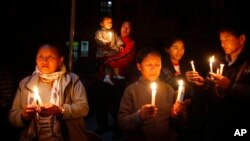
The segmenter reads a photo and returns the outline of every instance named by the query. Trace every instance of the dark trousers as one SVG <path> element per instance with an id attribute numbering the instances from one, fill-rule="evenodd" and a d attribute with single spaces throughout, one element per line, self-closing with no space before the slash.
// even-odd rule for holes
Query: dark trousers
<path id="1" fill-rule="evenodd" d="M 114 86 L 103 82 L 104 81 L 99 81 L 96 86 L 96 94 L 95 92 L 96 98 L 96 119 L 98 126 L 99 129 L 104 130 L 103 133 L 105 130 L 109 130 L 110 128 L 111 127 L 113 131 L 117 131 L 120 129 L 119 128 L 117 124 L 117 119 L 120 103 L 121 98 L 123 94 L 125 87 L 125 80 L 114 80 L 116 79 L 112 80 L 115 84 Z M 113 125 L 109 125 L 110 121 L 109 120 L 109 113 L 112 117 L 113 121 Z"/>

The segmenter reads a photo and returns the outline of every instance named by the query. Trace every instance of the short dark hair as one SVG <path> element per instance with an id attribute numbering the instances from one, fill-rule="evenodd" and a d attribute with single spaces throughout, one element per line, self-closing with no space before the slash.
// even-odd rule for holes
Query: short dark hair
<path id="1" fill-rule="evenodd" d="M 104 15 L 100 17 L 100 21 L 98 22 L 103 22 L 105 18 L 106 19 L 107 18 L 112 19 L 112 17 L 108 15 Z"/>
<path id="2" fill-rule="evenodd" d="M 47 41 L 43 42 L 38 45 L 38 50 L 37 51 L 38 53 L 39 49 L 45 45 L 47 45 L 51 48 L 55 48 L 57 52 L 59 57 L 64 57 L 64 55 L 61 45 L 59 43 L 52 41 Z"/>
<path id="3" fill-rule="evenodd" d="M 148 56 L 148 54 L 154 54 L 160 57 L 161 58 L 162 57 L 161 54 L 156 48 L 152 47 L 145 47 L 141 48 L 138 52 L 136 56 L 136 63 L 137 63 L 141 64 L 144 59 L 144 58 Z"/>
<path id="4" fill-rule="evenodd" d="M 224 32 L 228 32 L 236 36 L 237 37 L 242 36 L 240 35 L 245 35 L 246 33 L 245 29 L 244 31 L 244 26 L 242 25 L 240 25 L 236 23 L 226 23 L 228 24 L 221 25 L 219 28 L 219 33 Z"/>

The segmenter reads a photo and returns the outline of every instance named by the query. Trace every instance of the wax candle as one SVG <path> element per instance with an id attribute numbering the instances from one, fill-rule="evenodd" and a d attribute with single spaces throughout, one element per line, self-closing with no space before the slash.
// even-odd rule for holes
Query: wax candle
<path id="1" fill-rule="evenodd" d="M 178 83 L 179 84 L 177 93 L 177 97 L 176 101 L 181 101 L 182 103 L 184 96 L 184 91 L 185 89 L 183 80 L 179 80 Z"/>
<path id="2" fill-rule="evenodd" d="M 35 85 L 34 88 L 34 101 L 39 103 L 37 104 L 41 106 L 42 105 L 43 105 L 41 98 L 39 94 L 38 89 Z"/>
<path id="3" fill-rule="evenodd" d="M 214 57 L 213 55 L 210 59 L 210 72 L 213 72 L 213 65 Z"/>
<path id="4" fill-rule="evenodd" d="M 220 69 L 219 74 L 222 75 L 223 74 L 223 70 L 224 64 L 220 64 Z"/>
<path id="5" fill-rule="evenodd" d="M 109 32 L 109 40 L 112 41 L 112 32 Z"/>
<path id="6" fill-rule="evenodd" d="M 155 102 L 156 90 L 157 87 L 156 82 L 152 82 L 151 85 L 152 92 L 151 95 L 152 95 L 151 102 L 152 105 L 155 105 Z"/>
<path id="7" fill-rule="evenodd" d="M 218 69 L 217 67 L 216 74 L 218 74 L 219 76 L 220 72 L 219 67 Z"/>
<path id="8" fill-rule="evenodd" d="M 191 63 L 192 70 L 195 71 L 194 63 L 193 60 L 189 63 Z"/>

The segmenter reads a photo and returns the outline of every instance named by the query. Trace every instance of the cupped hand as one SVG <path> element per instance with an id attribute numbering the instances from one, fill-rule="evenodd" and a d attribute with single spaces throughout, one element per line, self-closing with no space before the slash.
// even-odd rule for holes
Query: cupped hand
<path id="1" fill-rule="evenodd" d="M 38 109 L 37 105 L 28 105 L 22 110 L 21 117 L 22 115 L 22 119 L 26 120 L 30 120 L 34 118 L 36 114 L 36 113 L 38 110 Z"/>
<path id="2" fill-rule="evenodd" d="M 210 73 L 210 75 L 211 75 L 213 79 L 210 79 L 210 81 L 211 81 L 218 87 L 220 87 L 224 89 L 228 89 L 230 85 L 230 79 L 227 78 L 227 77 L 214 73 Z"/>
<path id="3" fill-rule="evenodd" d="M 182 101 L 184 102 L 178 101 L 177 100 L 173 106 L 172 110 L 173 116 L 176 116 L 183 112 L 186 112 L 188 106 L 190 105 L 191 101 L 190 99 L 185 99 L 187 100 Z"/>
<path id="4" fill-rule="evenodd" d="M 154 107 L 156 106 L 151 104 L 147 104 L 142 106 L 139 114 L 142 121 L 143 120 L 147 120 L 148 119 L 156 116 L 158 109 L 159 108 Z"/>
<path id="5" fill-rule="evenodd" d="M 205 84 L 205 79 L 201 76 L 200 76 L 198 72 L 194 71 L 187 71 L 185 74 L 187 81 L 188 81 L 198 86 L 201 86 Z"/>
<path id="6" fill-rule="evenodd" d="M 49 103 L 48 104 L 44 104 L 46 105 L 40 107 L 39 115 L 44 116 L 56 115 L 60 115 L 61 113 L 61 108 L 59 106 Z"/>

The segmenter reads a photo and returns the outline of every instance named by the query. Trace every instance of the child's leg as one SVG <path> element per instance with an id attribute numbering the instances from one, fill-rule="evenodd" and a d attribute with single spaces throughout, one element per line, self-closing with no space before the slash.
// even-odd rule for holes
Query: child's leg
<path id="1" fill-rule="evenodd" d="M 119 74 L 119 70 L 120 71 L 118 67 L 114 68 L 113 69 L 114 74 L 113 78 L 116 79 L 124 79 L 126 78 L 122 76 Z"/>
<path id="2" fill-rule="evenodd" d="M 105 76 L 103 80 L 104 82 L 109 84 L 114 85 L 114 84 L 111 79 L 112 73 L 112 72 L 111 68 L 110 68 L 106 66 L 104 72 Z"/>

